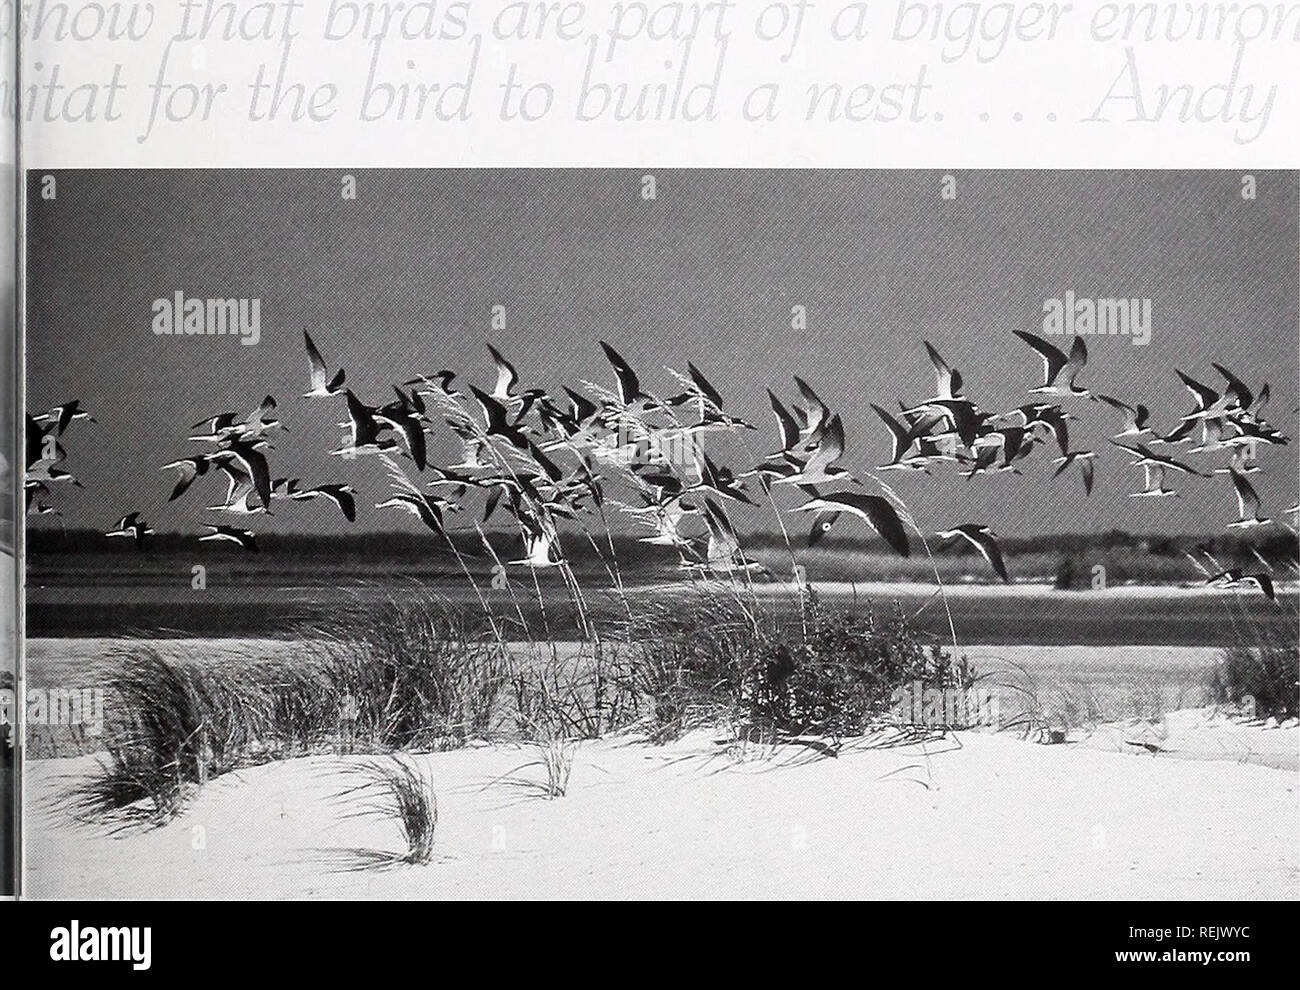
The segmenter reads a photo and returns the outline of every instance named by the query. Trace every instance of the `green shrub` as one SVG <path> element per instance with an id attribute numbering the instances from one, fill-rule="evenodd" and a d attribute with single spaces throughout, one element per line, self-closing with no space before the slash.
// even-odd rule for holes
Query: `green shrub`
<path id="1" fill-rule="evenodd" d="M 921 681 L 927 688 L 968 687 L 975 681 L 964 660 L 955 664 L 950 655 L 936 646 L 924 646 L 909 627 L 898 604 L 881 620 L 868 602 L 864 612 L 823 609 L 814 593 L 807 595 L 800 620 L 781 622 L 734 595 L 701 593 L 691 598 L 645 608 L 633 635 L 637 688 L 651 701 L 650 735 L 657 741 L 673 738 L 691 726 L 726 719 L 748 735 L 766 739 L 797 735 L 858 736 L 888 720 L 896 691 Z"/>
<path id="2" fill-rule="evenodd" d="M 1071 590 L 1074 586 L 1076 563 L 1074 556 L 1066 554 L 1058 558 L 1053 584 L 1055 590 Z"/>
<path id="3" fill-rule="evenodd" d="M 974 680 L 964 660 L 958 663 L 936 645 L 924 646 L 911 631 L 897 603 L 885 619 L 878 619 L 869 602 L 864 613 L 822 610 L 813 598 L 805 635 L 769 640 L 762 645 L 758 661 L 749 668 L 741 703 L 742 717 L 749 727 L 771 736 L 811 734 L 838 738 L 860 735 L 887 720 L 897 690 L 921 681 L 927 688 L 969 687 Z"/>

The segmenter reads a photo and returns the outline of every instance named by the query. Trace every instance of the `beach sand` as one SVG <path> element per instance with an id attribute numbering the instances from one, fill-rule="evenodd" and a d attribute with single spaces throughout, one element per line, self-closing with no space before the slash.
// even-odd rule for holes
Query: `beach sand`
<path id="1" fill-rule="evenodd" d="M 487 746 L 419 757 L 436 783 L 439 816 L 434 863 L 378 870 L 359 867 L 372 852 L 404 850 L 395 822 L 348 817 L 357 803 L 335 797 L 350 783 L 341 769 L 356 758 L 307 758 L 254 768 L 213 781 L 175 822 L 150 831 L 114 837 L 70 825 L 53 810 L 33 813 L 27 831 L 28 891 L 38 897 L 671 898 L 1292 898 L 1300 894 L 1300 791 L 1295 773 L 1228 761 L 1192 761 L 1110 752 L 1078 745 L 1043 746 L 1002 735 L 964 733 L 928 746 L 858 752 L 792 766 L 790 749 L 728 760 L 709 732 L 662 747 L 609 739 L 579 747 L 567 796 L 548 801 L 499 777 L 539 780 L 528 749 Z M 91 766 L 86 758 L 39 761 L 29 771 L 30 794 L 38 803 L 50 801 Z M 1295 747 L 1297 729 L 1273 730 Z"/>

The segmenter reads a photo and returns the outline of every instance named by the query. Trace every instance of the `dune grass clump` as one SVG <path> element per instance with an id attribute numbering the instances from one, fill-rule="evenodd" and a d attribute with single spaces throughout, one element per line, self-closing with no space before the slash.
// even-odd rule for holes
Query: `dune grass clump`
<path id="1" fill-rule="evenodd" d="M 1300 715 L 1300 657 L 1294 643 L 1267 642 L 1256 645 L 1239 645 L 1224 650 L 1213 676 L 1212 689 L 1216 701 L 1221 704 L 1253 704 L 1254 715 L 1259 718 L 1290 719 Z"/>
<path id="2" fill-rule="evenodd" d="M 525 740 L 532 740 L 542 733 L 580 740 L 598 739 L 634 724 L 639 715 L 639 701 L 632 687 L 632 668 L 620 652 L 618 646 L 598 639 L 588 643 L 582 643 L 575 654 L 563 657 L 557 649 L 534 650 L 534 656 L 516 665 L 510 679 L 513 722 L 518 735 Z"/>
<path id="3" fill-rule="evenodd" d="M 373 750 L 456 749 L 470 739 L 490 736 L 497 713 L 497 697 L 510 680 L 511 662 L 504 645 L 488 631 L 474 628 L 467 618 L 427 595 L 415 594 L 407 599 L 341 611 L 329 625 L 302 631 L 305 639 L 311 642 L 334 695 L 345 712 L 350 745 Z"/>
<path id="4" fill-rule="evenodd" d="M 432 861 L 438 816 L 437 796 L 431 779 L 427 772 L 412 759 L 395 756 L 389 758 L 364 761 L 348 768 L 348 772 L 360 777 L 360 782 L 337 796 L 342 799 L 362 798 L 348 816 L 374 818 L 397 823 L 404 840 L 406 851 L 392 856 L 391 862 L 415 865 L 425 865 Z"/>
<path id="5" fill-rule="evenodd" d="M 128 653 L 110 684 L 104 743 L 106 753 L 96 774 L 72 795 L 73 807 L 80 816 L 92 819 L 120 818 L 125 822 L 164 822 L 178 813 L 195 787 L 250 760 L 260 741 L 272 738 L 272 693 L 264 683 L 215 667 L 169 660 L 148 647 Z"/>
<path id="6" fill-rule="evenodd" d="M 737 709 L 746 677 L 760 652 L 762 643 L 778 635 L 774 619 L 754 612 L 735 594 L 699 589 L 679 597 L 640 603 L 630 619 L 625 635 L 633 651 L 629 678 L 634 690 L 649 701 L 647 730 L 652 741 L 670 741 L 692 728 L 731 716 Z"/>

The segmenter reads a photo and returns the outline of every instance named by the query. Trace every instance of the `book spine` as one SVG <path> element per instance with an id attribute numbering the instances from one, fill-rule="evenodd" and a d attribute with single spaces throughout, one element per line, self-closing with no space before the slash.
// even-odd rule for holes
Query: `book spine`
<path id="1" fill-rule="evenodd" d="M 19 460 L 24 405 L 21 350 L 21 277 L 23 223 L 21 214 L 20 121 L 19 24 L 16 11 L 7 28 L 0 28 L 0 91 L 8 96 L 0 104 L 0 243 L 0 701 L 0 897 L 16 897 L 20 888 L 22 713 L 22 677 L 23 498 L 24 462 Z"/>

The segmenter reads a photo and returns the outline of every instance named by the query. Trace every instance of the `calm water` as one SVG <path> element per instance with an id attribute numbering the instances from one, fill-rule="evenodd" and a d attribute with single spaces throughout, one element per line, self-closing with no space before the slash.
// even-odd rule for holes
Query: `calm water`
<path id="1" fill-rule="evenodd" d="M 1280 594 L 1276 605 L 1257 595 L 1190 595 L 1107 597 L 1075 592 L 1014 596 L 965 588 L 947 599 L 959 641 L 964 644 L 1133 645 L 1225 646 L 1257 642 L 1265 636 L 1296 642 L 1299 600 L 1295 592 Z M 326 619 L 343 608 L 367 609 L 386 599 L 412 593 L 410 584 L 341 588 L 252 584 L 194 590 L 176 583 L 166 587 L 73 587 L 29 588 L 27 602 L 28 636 L 114 636 L 168 633 L 208 637 L 290 636 L 297 625 Z M 484 589 L 495 612 L 518 623 L 520 610 L 533 636 L 573 637 L 580 626 L 577 611 L 552 574 L 543 579 L 545 616 L 531 588 L 516 588 L 517 599 L 505 592 Z M 944 641 L 950 638 L 947 616 L 941 602 L 921 593 L 878 595 L 875 605 L 879 611 L 897 601 L 916 627 Z M 587 597 L 588 620 L 607 628 L 615 627 L 626 614 L 621 600 L 607 593 Z M 447 585 L 431 589 L 450 606 L 470 616 L 482 613 L 479 599 L 465 586 Z M 793 618 L 798 609 L 788 595 L 776 594 L 766 605 Z M 866 609 L 865 598 L 826 597 L 837 608 Z M 661 589 L 630 588 L 632 602 L 663 596 Z"/>

